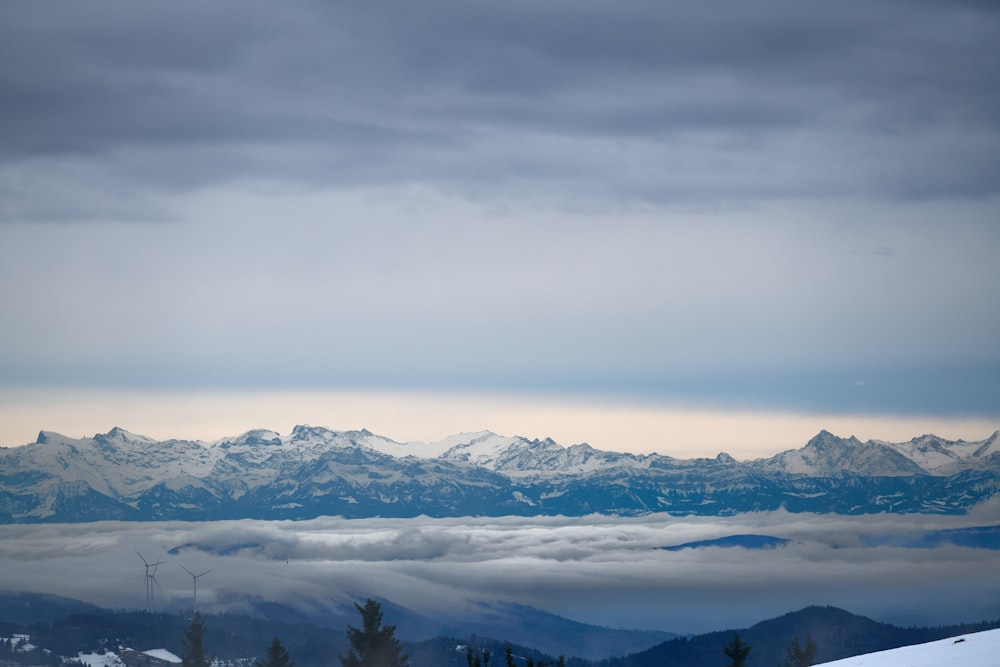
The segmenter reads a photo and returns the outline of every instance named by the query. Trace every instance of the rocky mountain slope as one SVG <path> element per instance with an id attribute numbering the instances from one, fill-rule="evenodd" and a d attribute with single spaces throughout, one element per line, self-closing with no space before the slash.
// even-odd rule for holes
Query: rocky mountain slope
<path id="1" fill-rule="evenodd" d="M 979 442 L 948 441 L 929 434 L 900 444 L 839 437 L 823 430 L 803 447 L 765 459 L 739 462 L 723 452 L 714 458 L 684 460 L 658 454 L 638 455 L 597 450 L 586 444 L 564 447 L 550 440 L 530 440 L 485 432 L 457 435 L 436 443 L 399 443 L 366 431 L 339 431 L 298 425 L 288 436 L 261 429 L 213 442 L 175 440 L 157 441 L 116 428 L 89 438 L 74 438 L 42 431 L 34 444 L 0 450 L 0 522 L 70 522 L 115 519 L 139 520 L 248 518 L 297 520 L 326 514 L 347 516 L 578 515 L 593 513 L 637 514 L 651 512 L 714 515 L 773 509 L 845 513 L 902 512 L 958 513 L 1000 491 L 1000 431 Z"/>

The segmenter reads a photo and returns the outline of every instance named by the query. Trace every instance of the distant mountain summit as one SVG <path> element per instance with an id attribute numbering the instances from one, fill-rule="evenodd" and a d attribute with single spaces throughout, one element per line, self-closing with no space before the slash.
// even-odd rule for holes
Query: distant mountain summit
<path id="1" fill-rule="evenodd" d="M 906 476 L 932 473 L 888 443 L 870 441 L 864 444 L 854 437 L 840 438 L 824 430 L 809 441 L 803 448 L 784 452 L 768 459 L 757 462 L 758 468 L 765 470 L 804 474 L 812 476 L 832 477 L 854 474 L 869 476 Z"/>
<path id="2" fill-rule="evenodd" d="M 115 427 L 107 433 L 78 439 L 43 430 L 33 444 L 0 450 L 0 522 L 70 522 L 112 519 L 139 520 L 251 518 L 268 519 L 304 519 L 321 515 L 370 516 L 556 515 L 669 513 L 712 515 L 779 509 L 856 514 L 882 512 L 960 513 L 1000 491 L 1000 431 L 980 442 L 948 441 L 930 434 L 901 443 L 841 438 L 823 430 L 803 447 L 763 459 L 741 462 L 722 452 L 717 457 L 684 460 L 658 454 L 638 455 L 598 450 L 584 443 L 565 447 L 550 439 L 532 440 L 483 432 L 461 434 L 433 443 L 400 443 L 365 430 L 344 431 L 301 425 L 285 436 L 263 428 L 215 441 L 156 440 Z"/>

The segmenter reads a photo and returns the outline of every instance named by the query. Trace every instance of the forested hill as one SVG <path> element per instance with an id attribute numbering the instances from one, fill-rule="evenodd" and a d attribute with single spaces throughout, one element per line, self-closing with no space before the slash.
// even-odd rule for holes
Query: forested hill
<path id="1" fill-rule="evenodd" d="M 834 607 L 812 606 L 780 617 L 760 622 L 748 628 L 722 631 L 671 640 L 639 653 L 602 662 L 600 667 L 661 667 L 668 666 L 726 664 L 723 649 L 736 633 L 751 649 L 746 661 L 746 667 L 772 667 L 785 664 L 786 651 L 791 642 L 797 638 L 802 645 L 809 636 L 816 643 L 816 663 L 914 644 L 1000 627 L 1000 620 L 929 628 L 903 628 L 875 621 Z"/>
<path id="2" fill-rule="evenodd" d="M 551 636 L 551 650 L 543 651 L 537 646 L 526 646 L 484 633 L 470 633 L 459 636 L 422 636 L 404 625 L 397 625 L 396 635 L 410 638 L 404 641 L 413 666 L 430 665 L 466 667 L 466 647 L 491 650 L 496 667 L 503 665 L 503 648 L 510 643 L 517 658 L 516 667 L 524 667 L 529 657 L 536 665 L 541 661 L 554 661 L 563 654 L 569 667 L 639 667 L 725 664 L 723 649 L 736 632 L 751 648 L 746 667 L 773 667 L 784 662 L 785 652 L 791 640 L 813 638 L 817 647 L 816 661 L 825 661 L 999 627 L 1000 621 L 930 628 L 902 628 L 877 622 L 834 607 L 810 607 L 742 629 L 733 629 L 667 641 L 635 654 L 596 661 L 577 658 L 577 635 Z M 45 665 L 59 665 L 58 655 L 70 658 L 82 652 L 99 652 L 123 646 L 143 650 L 163 648 L 181 656 L 184 632 L 190 622 L 190 614 L 176 614 L 83 609 L 74 601 L 39 597 L 40 614 L 29 618 L 22 615 L 35 596 L 0 594 L 0 638 L 29 633 L 32 644 L 56 657 L 46 659 Z M 206 615 L 206 647 L 220 659 L 235 665 L 249 665 L 262 656 L 273 637 L 279 637 L 297 667 L 330 667 L 349 648 L 345 633 L 348 624 L 357 625 L 357 618 L 348 617 L 326 624 L 242 615 Z M 387 613 L 386 622 L 396 623 L 396 617 Z M 66 615 L 58 614 L 59 605 L 66 605 Z"/>

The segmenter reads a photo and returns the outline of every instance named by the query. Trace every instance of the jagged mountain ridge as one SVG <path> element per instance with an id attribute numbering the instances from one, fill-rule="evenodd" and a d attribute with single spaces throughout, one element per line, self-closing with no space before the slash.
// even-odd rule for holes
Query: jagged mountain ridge
<path id="1" fill-rule="evenodd" d="M 979 442 L 949 441 L 934 435 L 924 435 L 903 443 L 893 443 L 872 439 L 862 444 L 856 437 L 840 438 L 823 430 L 801 449 L 783 452 L 773 457 L 754 462 L 760 469 L 825 476 L 849 473 L 878 476 L 925 474 L 937 476 L 947 476 L 970 470 L 1000 468 L 1000 431 L 994 433 L 988 438 Z"/>
<path id="2" fill-rule="evenodd" d="M 578 515 L 596 513 L 634 514 L 659 511 L 689 514 L 723 514 L 772 509 L 849 513 L 890 512 L 960 512 L 1000 491 L 1000 431 L 979 442 L 950 441 L 928 434 L 901 444 L 841 438 L 823 430 L 800 449 L 783 452 L 769 458 L 741 462 L 722 452 L 717 457 L 685 460 L 657 454 L 638 455 L 597 450 L 584 443 L 565 447 L 551 441 L 502 436 L 488 432 L 460 434 L 435 443 L 400 443 L 367 431 L 335 431 L 319 427 L 297 426 L 286 436 L 263 429 L 211 442 L 179 440 L 158 441 L 117 428 L 90 438 L 72 438 L 43 430 L 35 443 L 0 451 L 0 522 L 257 518 L 309 518 L 328 513 L 347 516 Z"/>

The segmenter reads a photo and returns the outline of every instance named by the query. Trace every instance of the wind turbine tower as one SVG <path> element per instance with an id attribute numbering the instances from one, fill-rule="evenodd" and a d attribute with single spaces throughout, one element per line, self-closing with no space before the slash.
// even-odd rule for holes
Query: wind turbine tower
<path id="1" fill-rule="evenodd" d="M 153 589 L 154 585 L 159 589 L 159 585 L 155 578 L 155 574 L 158 566 L 166 561 L 158 561 L 151 563 L 146 560 L 138 550 L 134 550 L 143 562 L 145 566 L 145 573 L 144 577 L 145 581 L 146 600 L 147 612 L 152 612 L 154 593 Z"/>
<path id="2" fill-rule="evenodd" d="M 214 570 L 212 569 L 207 570 L 196 575 L 185 567 L 181 566 L 193 579 L 193 603 L 194 611 L 197 611 L 197 580 L 201 577 L 210 572 Z"/>

